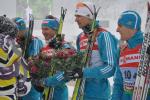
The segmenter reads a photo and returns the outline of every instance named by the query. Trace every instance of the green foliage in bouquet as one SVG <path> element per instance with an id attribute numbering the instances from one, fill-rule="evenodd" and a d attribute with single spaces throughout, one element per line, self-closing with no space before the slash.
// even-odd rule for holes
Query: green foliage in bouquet
<path id="1" fill-rule="evenodd" d="M 51 69 L 51 65 L 49 61 L 48 63 L 48 59 L 47 61 L 45 60 L 44 62 L 44 60 L 40 58 L 36 59 L 38 58 L 35 59 L 29 62 L 31 63 L 28 65 L 32 66 L 31 69 L 31 73 L 32 77 L 36 78 L 40 78 L 38 79 L 43 78 L 47 78 L 45 77 L 49 76 L 49 73 Z"/>
<path id="2" fill-rule="evenodd" d="M 51 59 L 51 66 L 57 71 L 62 71 L 73 70 L 75 68 L 82 68 L 83 66 L 83 62 L 82 61 L 84 54 L 83 52 L 80 52 L 76 53 L 76 54 L 72 56 L 67 58 L 63 58 L 55 57 Z"/>

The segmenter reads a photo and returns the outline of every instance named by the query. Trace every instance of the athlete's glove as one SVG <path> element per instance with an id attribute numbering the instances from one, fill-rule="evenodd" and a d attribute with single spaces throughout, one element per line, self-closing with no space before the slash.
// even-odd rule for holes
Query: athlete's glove
<path id="1" fill-rule="evenodd" d="M 65 74 L 65 78 L 69 80 L 78 78 L 82 78 L 83 74 L 82 69 L 80 68 L 76 68 L 71 71 L 66 71 Z"/>

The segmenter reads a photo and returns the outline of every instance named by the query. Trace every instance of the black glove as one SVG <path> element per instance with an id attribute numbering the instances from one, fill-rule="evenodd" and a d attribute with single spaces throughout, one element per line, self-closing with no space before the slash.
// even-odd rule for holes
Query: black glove
<path id="1" fill-rule="evenodd" d="M 75 72 L 74 76 L 77 78 L 82 78 L 83 74 L 82 68 L 75 68 L 73 71 Z"/>
<path id="2" fill-rule="evenodd" d="M 65 74 L 65 79 L 69 80 L 78 78 L 82 78 L 83 74 L 82 69 L 80 68 L 76 68 L 71 71 L 66 71 Z"/>

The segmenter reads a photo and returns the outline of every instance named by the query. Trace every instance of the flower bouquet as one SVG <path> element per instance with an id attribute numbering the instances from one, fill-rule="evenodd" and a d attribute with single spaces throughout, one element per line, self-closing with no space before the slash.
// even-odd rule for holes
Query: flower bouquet
<path id="1" fill-rule="evenodd" d="M 55 71 L 64 71 L 71 70 L 75 68 L 79 68 L 83 67 L 83 63 L 82 61 L 84 54 L 83 52 L 76 52 L 75 50 L 71 49 L 59 49 L 55 50 L 55 48 L 53 52 L 51 55 L 47 55 L 46 53 L 39 53 L 41 54 L 37 57 L 31 60 L 30 59 L 29 65 L 32 66 L 30 71 L 33 78 L 34 77 L 41 79 L 39 78 L 45 78 L 51 75 L 51 71 L 53 73 Z"/>

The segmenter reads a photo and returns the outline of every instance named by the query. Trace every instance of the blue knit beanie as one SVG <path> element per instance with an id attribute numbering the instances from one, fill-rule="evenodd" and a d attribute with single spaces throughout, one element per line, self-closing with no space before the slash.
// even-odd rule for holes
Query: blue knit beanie
<path id="1" fill-rule="evenodd" d="M 59 22 L 55 19 L 44 19 L 42 22 L 42 28 L 46 27 L 50 28 L 54 30 L 58 30 L 59 24 Z"/>
<path id="2" fill-rule="evenodd" d="M 123 12 L 120 17 L 118 21 L 118 25 L 119 24 L 131 29 L 135 29 L 140 30 L 141 28 L 141 18 L 137 12 L 128 10 L 128 11 Z"/>
<path id="3" fill-rule="evenodd" d="M 26 24 L 24 20 L 25 19 L 19 18 L 21 17 L 17 17 L 12 20 L 17 24 L 17 26 L 20 31 L 28 29 L 26 28 Z"/>

